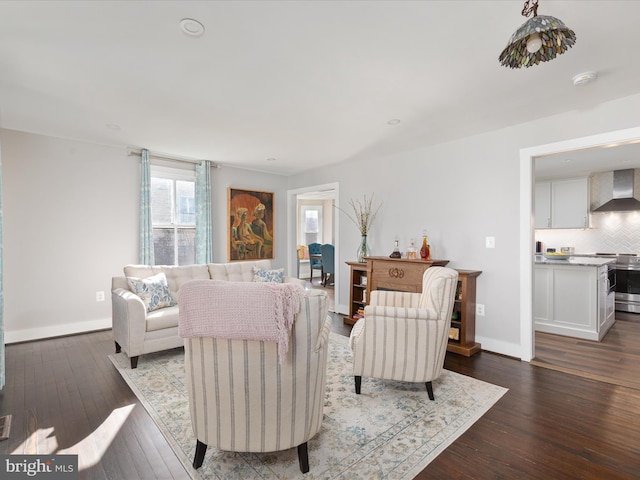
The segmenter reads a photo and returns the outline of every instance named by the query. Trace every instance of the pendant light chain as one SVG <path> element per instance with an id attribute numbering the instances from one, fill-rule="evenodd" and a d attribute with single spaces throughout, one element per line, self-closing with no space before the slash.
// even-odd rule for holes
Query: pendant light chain
<path id="1" fill-rule="evenodd" d="M 538 0 L 525 0 L 524 6 L 522 11 L 522 15 L 526 17 L 530 17 L 533 12 L 533 16 L 535 17 L 537 16 Z"/>

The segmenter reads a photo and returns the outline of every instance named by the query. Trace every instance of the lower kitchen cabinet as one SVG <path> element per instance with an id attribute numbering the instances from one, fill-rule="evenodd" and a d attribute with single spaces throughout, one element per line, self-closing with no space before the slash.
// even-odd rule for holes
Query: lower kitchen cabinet
<path id="1" fill-rule="evenodd" d="M 609 291 L 607 269 L 607 265 L 595 266 L 578 265 L 567 263 L 535 263 L 534 296 L 534 323 L 536 331 L 562 335 L 591 340 L 600 341 L 615 321 L 614 293 Z"/>

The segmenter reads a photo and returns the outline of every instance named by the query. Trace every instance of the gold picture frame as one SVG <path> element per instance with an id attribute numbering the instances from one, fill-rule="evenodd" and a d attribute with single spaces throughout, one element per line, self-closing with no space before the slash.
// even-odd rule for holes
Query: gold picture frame
<path id="1" fill-rule="evenodd" d="M 274 258 L 274 193 L 262 191 L 241 189 L 228 187 L 228 261 L 242 261 Z"/>

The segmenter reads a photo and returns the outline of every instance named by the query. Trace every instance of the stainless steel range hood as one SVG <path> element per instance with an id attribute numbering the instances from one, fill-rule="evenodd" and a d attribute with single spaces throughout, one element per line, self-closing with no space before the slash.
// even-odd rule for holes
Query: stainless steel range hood
<path id="1" fill-rule="evenodd" d="M 595 213 L 603 212 L 632 211 L 640 210 L 640 201 L 634 198 L 634 169 L 627 169 L 623 170 L 617 170 L 613 172 L 613 198 L 594 210 Z"/>

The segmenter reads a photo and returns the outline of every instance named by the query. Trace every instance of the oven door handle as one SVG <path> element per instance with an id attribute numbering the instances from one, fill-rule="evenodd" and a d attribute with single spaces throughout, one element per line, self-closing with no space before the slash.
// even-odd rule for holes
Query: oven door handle
<path id="1" fill-rule="evenodd" d="M 634 271 L 640 271 L 640 265 L 616 265 L 615 268 L 615 270 Z"/>

